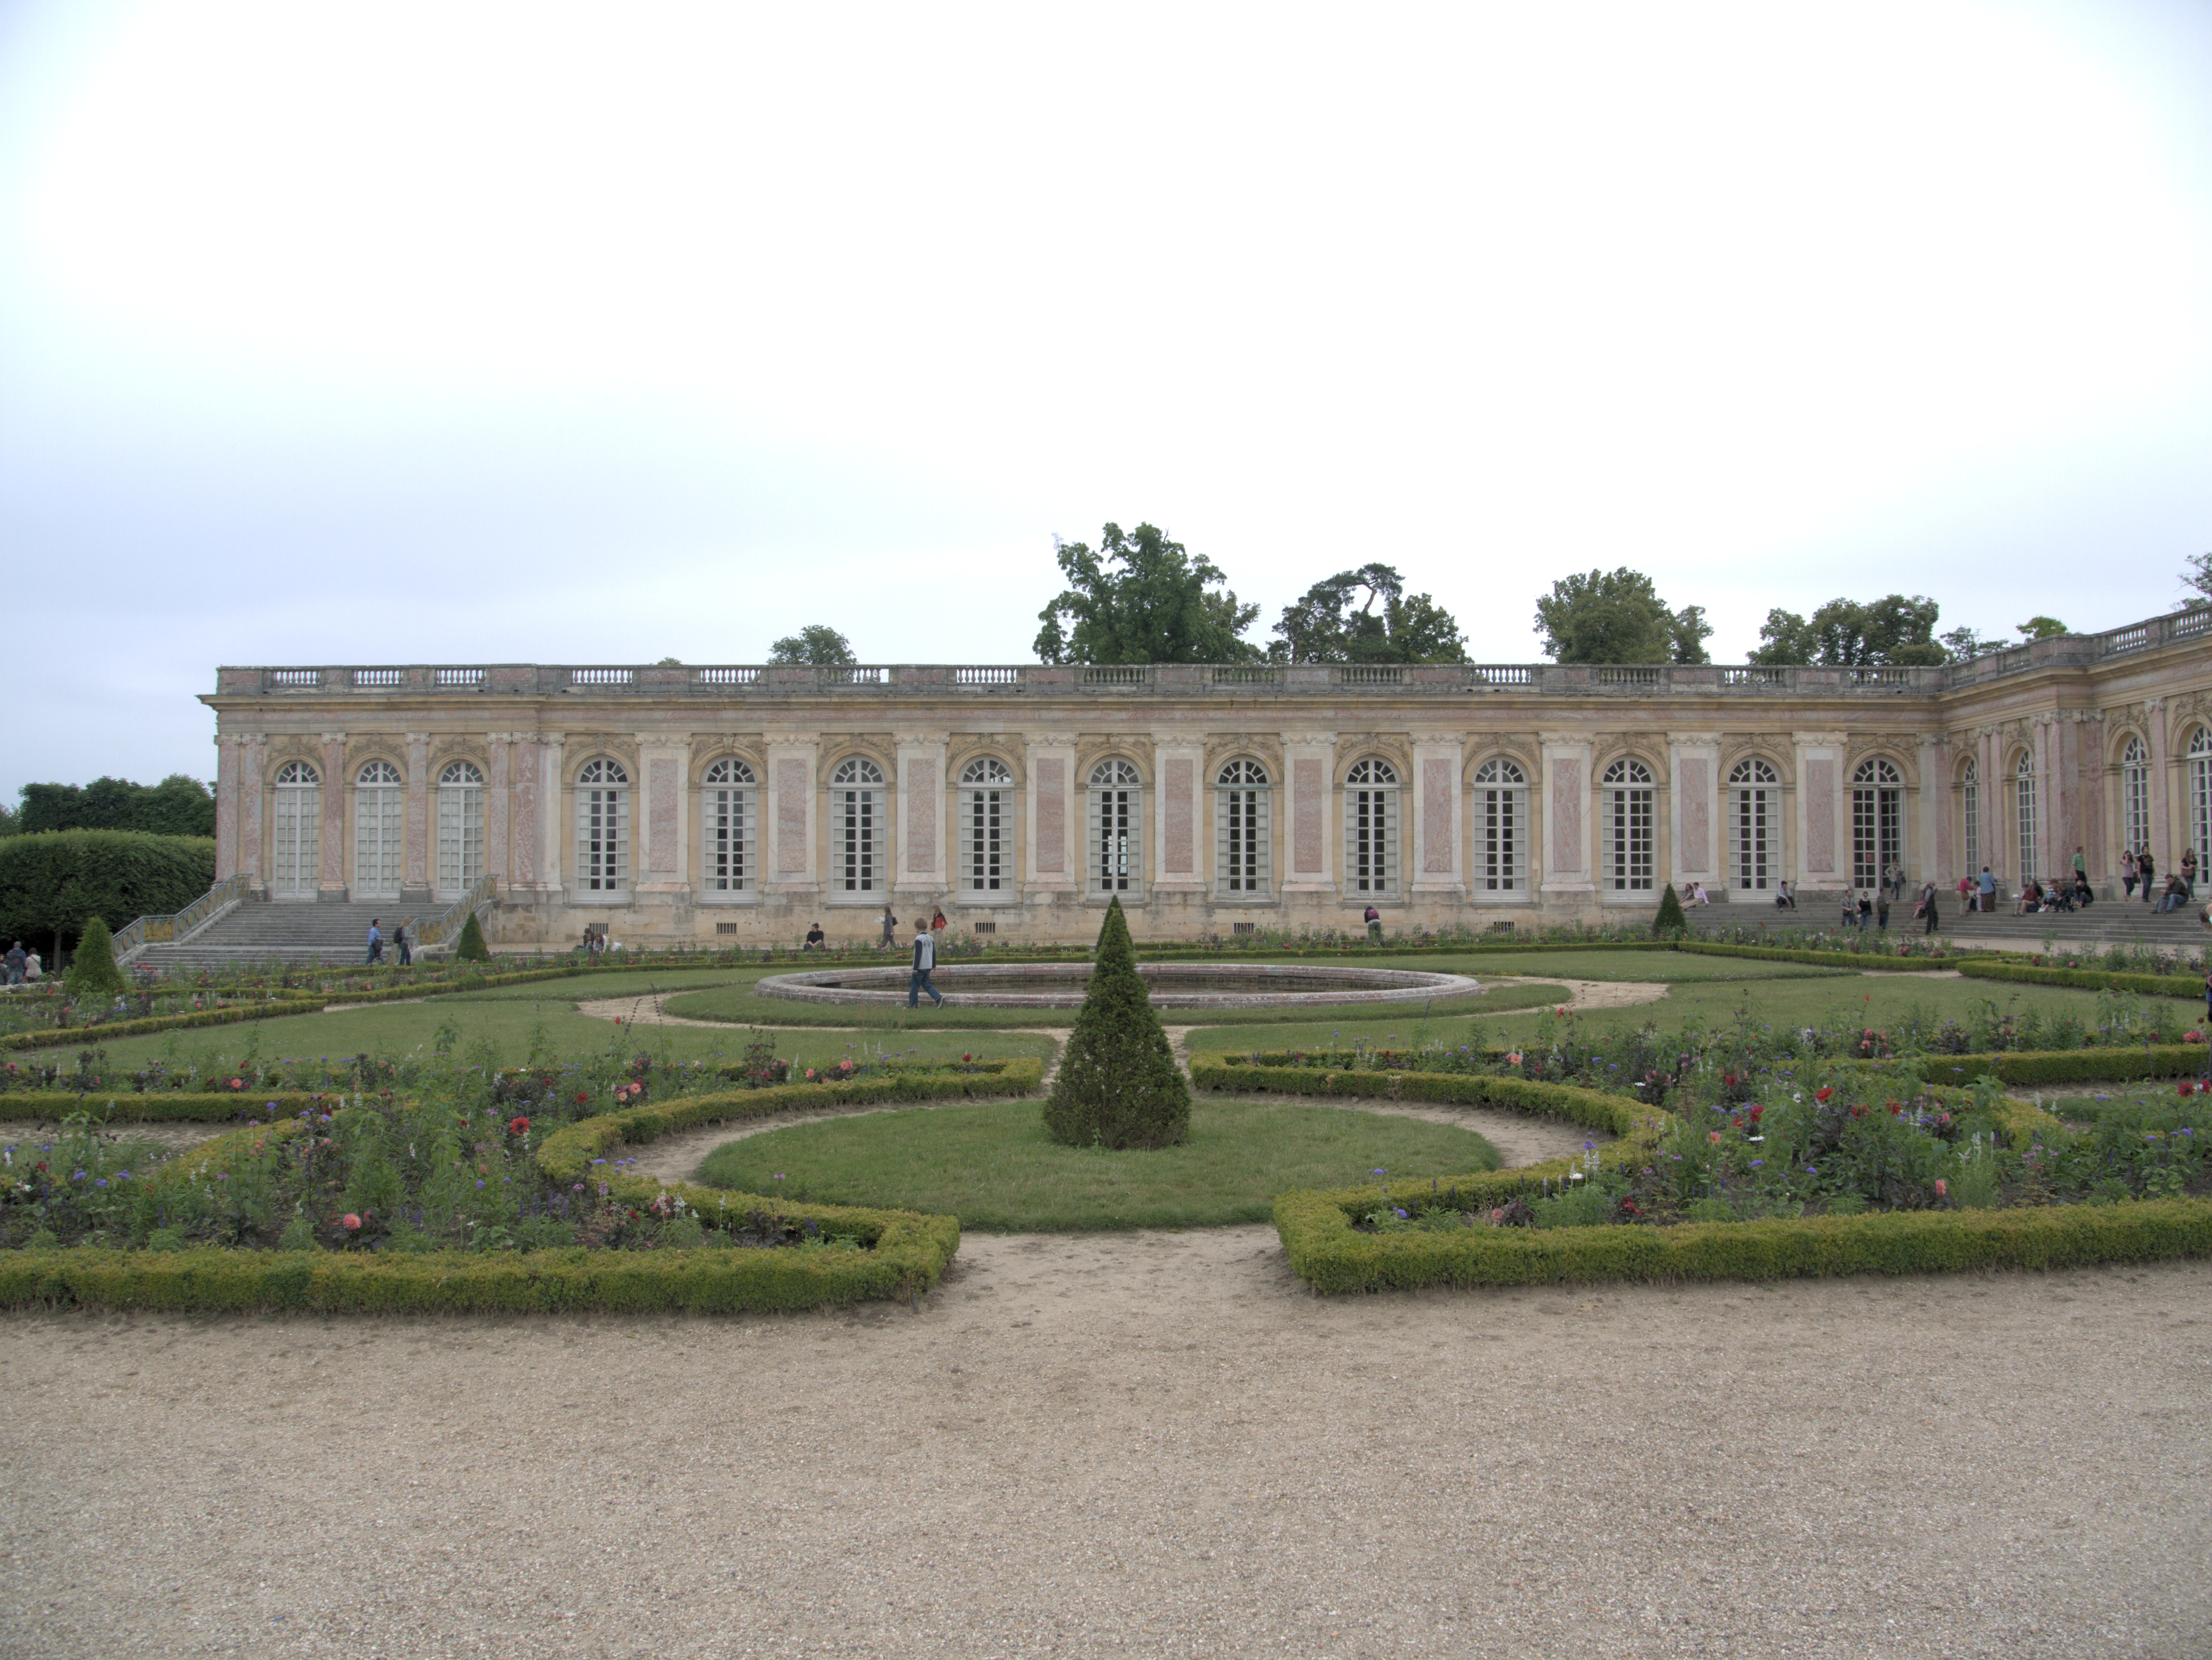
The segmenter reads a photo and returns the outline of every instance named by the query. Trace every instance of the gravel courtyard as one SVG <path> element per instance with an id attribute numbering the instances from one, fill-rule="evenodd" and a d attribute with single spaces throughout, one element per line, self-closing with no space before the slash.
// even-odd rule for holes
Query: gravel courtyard
<path id="1" fill-rule="evenodd" d="M 922 1307 L 738 1320 L 340 1321 L 51 1316 L 0 1320 L 5 1559 L 0 1568 L 0 1652 L 9 1656 L 883 1656 L 1288 1655 L 2206 1656 L 2212 1646 L 2212 1265 L 1882 1281 L 1312 1298 L 1288 1275 L 1271 1229 L 1091 1237 L 969 1236 L 951 1279 Z"/>

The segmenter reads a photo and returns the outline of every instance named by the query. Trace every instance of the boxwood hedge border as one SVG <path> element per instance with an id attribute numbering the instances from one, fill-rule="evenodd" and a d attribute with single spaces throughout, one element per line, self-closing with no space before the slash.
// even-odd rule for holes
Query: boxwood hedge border
<path id="1" fill-rule="evenodd" d="M 2196 976 L 2172 976 L 2038 966 L 2015 962 L 1972 961 L 1958 964 L 1960 973 L 1966 977 L 2100 990 L 2128 991 L 2143 994 L 2197 1000 L 2206 996 L 2204 979 Z"/>

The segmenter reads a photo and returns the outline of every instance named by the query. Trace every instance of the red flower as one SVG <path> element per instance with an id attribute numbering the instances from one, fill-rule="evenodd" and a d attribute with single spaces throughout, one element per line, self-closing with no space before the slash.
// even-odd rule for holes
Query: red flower
<path id="1" fill-rule="evenodd" d="M 242 1089 L 243 1085 L 242 1079 L 234 1077 L 229 1082 L 229 1087 L 234 1091 Z"/>
<path id="2" fill-rule="evenodd" d="M 1755 1123 L 1763 1116 L 1764 1109 L 1763 1105 L 1754 1104 L 1749 1108 L 1749 1116 Z"/>
<path id="3" fill-rule="evenodd" d="M 530 1128 L 530 1121 L 527 1116 L 517 1116 L 510 1122 L 509 1128 L 511 1133 L 518 1135 L 526 1134 Z"/>
<path id="4" fill-rule="evenodd" d="M 1887 1108 L 1892 1116 L 1901 1116 L 1901 1103 L 1893 1099 L 1886 1103 Z"/>
<path id="5" fill-rule="evenodd" d="M 587 1092 L 579 1091 L 575 1098 L 576 1103 L 580 1104 L 586 1103 L 587 1099 Z"/>
<path id="6" fill-rule="evenodd" d="M 1823 1086 L 1815 1091 L 1816 1101 L 1821 1104 L 1825 1104 L 1831 1099 L 1834 1092 L 1832 1086 Z"/>

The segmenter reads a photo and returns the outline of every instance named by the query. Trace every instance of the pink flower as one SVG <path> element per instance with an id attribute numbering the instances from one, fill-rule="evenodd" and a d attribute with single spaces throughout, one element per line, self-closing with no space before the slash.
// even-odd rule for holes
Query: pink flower
<path id="1" fill-rule="evenodd" d="M 1721 1133 L 1717 1131 L 1711 1131 L 1708 1135 L 1709 1142 L 1715 1145 L 1720 1144 L 1723 1139 Z"/>
<path id="2" fill-rule="evenodd" d="M 343 1225 L 349 1231 L 358 1231 L 362 1225 L 362 1219 L 358 1214 L 349 1213 L 343 1217 Z"/>
<path id="3" fill-rule="evenodd" d="M 1937 1178 L 1934 1183 L 1936 1193 L 1939 1198 L 1948 1196 L 1948 1181 L 1943 1178 Z"/>

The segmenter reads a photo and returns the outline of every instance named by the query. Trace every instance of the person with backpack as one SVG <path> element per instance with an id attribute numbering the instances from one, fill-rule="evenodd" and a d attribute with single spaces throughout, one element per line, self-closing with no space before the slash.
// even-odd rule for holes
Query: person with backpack
<path id="1" fill-rule="evenodd" d="M 920 992 L 927 988 L 933 999 L 934 1006 L 942 1007 L 945 1000 L 930 982 L 934 965 L 936 951 L 935 935 L 926 923 L 918 926 L 914 942 L 908 1003 L 910 1008 L 917 1007 Z"/>
<path id="2" fill-rule="evenodd" d="M 879 949 L 890 949 L 895 944 L 895 933 L 900 923 L 887 903 L 883 911 L 881 919 L 882 934 Z"/>

